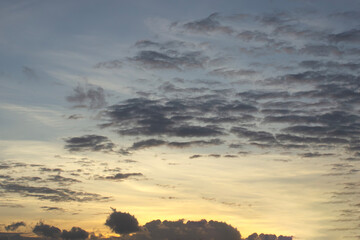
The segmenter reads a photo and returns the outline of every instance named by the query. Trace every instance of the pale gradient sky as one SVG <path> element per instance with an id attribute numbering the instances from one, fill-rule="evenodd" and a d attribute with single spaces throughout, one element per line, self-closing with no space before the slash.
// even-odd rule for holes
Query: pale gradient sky
<path id="1" fill-rule="evenodd" d="M 0 2 L 0 236 L 6 232 L 34 236 L 32 230 L 40 221 L 66 230 L 76 226 L 96 235 L 115 236 L 104 223 L 112 208 L 135 215 L 141 225 L 156 219 L 174 221 L 180 219 L 197 221 L 202 219 L 222 221 L 238 229 L 244 239 L 253 232 L 289 236 L 297 240 L 327 240 L 360 239 L 359 165 L 360 157 L 360 10 L 360 1 L 311 0 L 162 1 L 158 0 L 124 1 L 80 1 L 10 0 Z M 6 231 L 5 227 L 17 222 L 27 223 L 13 231 Z"/>

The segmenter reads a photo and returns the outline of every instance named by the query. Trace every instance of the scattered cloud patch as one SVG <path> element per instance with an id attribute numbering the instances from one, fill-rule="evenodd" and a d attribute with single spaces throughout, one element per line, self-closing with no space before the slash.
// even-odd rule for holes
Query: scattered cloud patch
<path id="1" fill-rule="evenodd" d="M 14 231 L 18 229 L 20 227 L 24 227 L 26 226 L 25 222 L 21 221 L 22 222 L 16 222 L 9 225 L 5 226 L 5 230 L 8 231 Z"/>
<path id="2" fill-rule="evenodd" d="M 113 211 L 108 217 L 105 223 L 105 225 L 109 227 L 112 231 L 118 234 L 128 234 L 140 231 L 138 220 L 133 216 L 128 213 L 120 212 L 116 211 L 116 209 L 113 209 Z"/>
<path id="3" fill-rule="evenodd" d="M 104 107 L 107 103 L 106 102 L 105 92 L 103 88 L 102 87 L 88 84 L 87 84 L 83 86 L 79 85 L 73 89 L 73 94 L 69 96 L 65 97 L 68 102 L 76 104 L 74 107 L 83 107 L 91 109 L 96 109 Z"/>
<path id="4" fill-rule="evenodd" d="M 91 151 L 98 151 L 111 152 L 115 146 L 115 144 L 110 141 L 107 137 L 98 135 L 83 135 L 85 136 L 68 138 L 64 140 L 66 144 L 65 145 L 65 149 L 66 149 L 72 152 Z"/>

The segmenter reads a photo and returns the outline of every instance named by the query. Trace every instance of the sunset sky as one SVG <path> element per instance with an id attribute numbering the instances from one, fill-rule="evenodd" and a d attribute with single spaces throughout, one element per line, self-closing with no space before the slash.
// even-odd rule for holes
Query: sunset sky
<path id="1" fill-rule="evenodd" d="M 104 224 L 114 209 L 135 216 L 141 228 L 132 239 L 153 239 L 155 235 L 144 235 L 144 231 L 152 233 L 150 221 L 199 221 L 203 219 L 223 222 L 240 231 L 243 240 L 253 233 L 283 235 L 277 240 L 360 240 L 360 1 L 356 0 L 202 0 L 192 1 L 150 0 L 88 1 L 1 0 L 0 7 L 0 239 L 5 236 L 15 239 L 42 239 L 45 235 L 38 234 L 33 228 L 49 225 L 67 231 L 77 226 L 99 240 L 119 235 Z M 213 234 L 223 235 L 215 226 Z M 223 240 L 237 240 L 233 238 L 219 237 Z M 208 221 L 203 227 L 211 227 Z M 119 239 L 130 238 L 126 234 Z"/>

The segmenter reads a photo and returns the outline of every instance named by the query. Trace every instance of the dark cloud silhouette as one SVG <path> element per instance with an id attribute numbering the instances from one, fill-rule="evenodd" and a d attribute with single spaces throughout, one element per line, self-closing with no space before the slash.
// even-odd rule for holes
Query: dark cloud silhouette
<path id="1" fill-rule="evenodd" d="M 339 43 L 340 42 L 357 43 L 359 43 L 360 41 L 360 29 L 351 29 L 337 34 L 333 34 L 329 35 L 329 40 L 333 42 Z"/>
<path id="2" fill-rule="evenodd" d="M 42 238 L 36 238 L 34 239 L 43 239 L 43 238 L 48 239 L 57 239 L 72 240 L 72 239 L 76 240 L 80 240 L 87 239 L 89 235 L 90 234 L 86 231 L 78 227 L 71 227 L 73 228 L 69 231 L 65 230 L 62 231 L 58 228 L 57 227 L 45 224 L 43 222 L 39 222 L 33 229 L 33 233 L 34 233 Z M 26 239 L 31 239 L 29 238 L 23 238 Z"/>
<path id="3" fill-rule="evenodd" d="M 231 27 L 222 25 L 219 21 L 218 19 L 219 15 L 218 13 L 214 13 L 210 15 L 207 18 L 199 20 L 186 23 L 182 25 L 183 28 L 191 32 L 204 34 L 215 33 L 232 34 L 234 31 Z M 177 23 L 174 23 L 173 26 L 177 26 Z"/>
<path id="4" fill-rule="evenodd" d="M 0 239 L 3 240 L 44 240 L 44 238 L 25 237 L 18 233 L 6 233 L 0 232 Z"/>
<path id="5" fill-rule="evenodd" d="M 83 116 L 79 114 L 74 114 L 69 116 L 68 115 L 68 119 L 75 120 L 83 118 Z"/>
<path id="6" fill-rule="evenodd" d="M 105 225 L 109 227 L 112 231 L 118 234 L 128 234 L 140 231 L 140 228 L 137 219 L 133 216 L 128 213 L 118 212 L 114 208 L 113 211 L 106 220 Z"/>
<path id="7" fill-rule="evenodd" d="M 62 208 L 56 207 L 45 206 L 41 206 L 41 209 L 44 209 L 46 211 L 63 211 L 61 212 L 66 211 Z"/>
<path id="8" fill-rule="evenodd" d="M 77 151 L 106 151 L 104 152 L 112 151 L 115 146 L 115 144 L 110 141 L 107 137 L 98 135 L 83 135 L 85 136 L 68 138 L 64 140 L 66 142 L 65 149 L 76 152 Z"/>
<path id="9" fill-rule="evenodd" d="M 241 127 L 233 127 L 231 130 L 231 132 L 237 135 L 238 137 L 245 138 L 251 141 L 258 142 L 262 142 L 269 143 L 271 144 L 276 142 L 276 140 L 274 136 L 271 133 L 263 131 L 255 131 L 249 130 L 245 128 Z"/>
<path id="10" fill-rule="evenodd" d="M 100 62 L 95 65 L 94 68 L 98 68 L 113 69 L 117 69 L 122 68 L 123 63 L 121 62 L 123 61 L 117 60 L 111 60 L 113 61 Z"/>
<path id="11" fill-rule="evenodd" d="M 5 230 L 8 231 L 14 231 L 18 229 L 18 228 L 22 226 L 26 226 L 26 224 L 22 221 L 20 222 L 16 222 L 9 225 L 5 226 Z"/>
<path id="12" fill-rule="evenodd" d="M 116 180 L 122 180 L 126 179 L 130 177 L 137 176 L 143 176 L 143 174 L 141 173 L 118 173 L 112 176 L 100 177 L 99 179 Z"/>
<path id="13" fill-rule="evenodd" d="M 282 235 L 278 237 L 276 235 L 272 234 L 263 234 L 263 233 L 259 235 L 256 233 L 254 233 L 250 235 L 244 240 L 291 240 L 294 238 L 292 237 L 286 236 L 282 236 Z"/>
<path id="14" fill-rule="evenodd" d="M 17 183 L 6 183 L 2 182 L 4 183 L 0 183 L 0 188 L 2 188 L 5 192 L 10 193 L 17 193 L 25 197 L 34 197 L 40 200 L 48 200 L 54 202 L 63 202 L 74 201 L 79 202 L 100 201 L 107 201 L 111 198 L 107 197 L 104 197 L 98 194 L 69 190 L 71 189 L 61 188 L 37 187 L 30 186 L 26 185 L 22 185 Z"/>
<path id="15" fill-rule="evenodd" d="M 238 230 L 230 225 L 223 222 L 202 220 L 200 221 L 187 221 L 186 224 L 183 220 L 175 221 L 166 221 L 154 220 L 144 225 L 144 227 L 148 232 L 150 236 L 150 239 L 164 239 L 172 240 L 181 239 L 193 240 L 202 239 L 225 240 L 240 240 L 241 236 Z"/>
<path id="16" fill-rule="evenodd" d="M 61 230 L 59 228 L 39 222 L 33 229 L 33 232 L 37 235 L 43 237 L 48 237 L 52 239 L 57 239 L 59 238 L 61 234 Z"/>
<path id="17" fill-rule="evenodd" d="M 203 140 L 192 141 L 182 142 L 174 142 L 176 141 L 170 142 L 166 141 L 157 139 L 149 139 L 137 142 L 136 142 L 128 149 L 131 150 L 136 150 L 153 147 L 167 145 L 165 146 L 177 148 L 182 148 L 198 146 L 203 146 L 220 145 L 224 143 L 223 141 L 219 139 Z"/>
<path id="18" fill-rule="evenodd" d="M 313 152 L 315 153 L 310 152 L 308 153 L 304 153 L 299 155 L 305 158 L 313 158 L 327 156 L 334 156 L 334 154 L 330 153 L 325 153 Z"/>
<path id="19" fill-rule="evenodd" d="M 205 63 L 210 59 L 205 56 L 200 52 L 196 51 L 185 52 L 181 53 L 175 50 L 170 51 L 166 52 L 161 52 L 149 50 L 143 50 L 145 51 L 140 51 L 137 55 L 128 59 L 130 61 L 138 64 L 147 68 L 154 69 L 164 69 L 183 70 L 189 68 L 203 68 Z"/>
<path id="20" fill-rule="evenodd" d="M 247 41 L 256 41 L 260 42 L 269 43 L 275 40 L 271 39 L 267 33 L 256 30 L 254 31 L 246 30 L 237 34 L 237 37 L 242 40 Z"/>
<path id="21" fill-rule="evenodd" d="M 200 117 L 196 119 L 200 121 L 202 121 L 200 122 L 215 124 L 232 123 L 247 122 L 251 122 L 256 119 L 255 118 L 254 116 L 247 114 L 242 114 L 239 116 L 217 117 Z M 250 110 L 251 108 L 252 107 L 248 108 Z"/>
<path id="22" fill-rule="evenodd" d="M 299 66 L 306 68 L 315 69 L 336 69 L 337 71 L 341 70 L 345 70 L 347 71 L 352 70 L 350 71 L 355 71 L 360 69 L 360 64 L 358 63 L 348 62 L 344 63 L 332 61 L 324 61 L 310 60 L 306 60 L 308 61 L 303 61 L 299 63 Z"/>
<path id="23" fill-rule="evenodd" d="M 135 47 L 140 48 L 155 48 L 161 50 L 172 50 L 176 49 L 180 50 L 186 48 L 195 48 L 196 46 L 195 44 L 188 42 L 176 40 L 172 40 L 164 42 L 156 42 L 149 40 L 140 40 L 135 43 Z"/>
<path id="24" fill-rule="evenodd" d="M 332 13 L 328 16 L 335 18 L 341 18 L 345 19 L 354 20 L 354 19 L 356 20 L 360 19 L 360 12 L 358 11 L 343 11 L 339 12 Z"/>
<path id="25" fill-rule="evenodd" d="M 237 93 L 237 95 L 246 100 L 252 100 L 252 101 L 272 99 L 281 98 L 286 98 L 290 97 L 290 93 L 286 91 L 273 91 L 275 92 L 267 91 L 256 91 L 250 90 L 252 91 L 248 91 Z"/>
<path id="26" fill-rule="evenodd" d="M 140 40 L 136 42 L 135 45 L 136 47 L 141 48 L 155 47 L 159 47 L 161 45 L 157 42 L 156 42 L 149 40 Z"/>
<path id="27" fill-rule="evenodd" d="M 206 104 L 192 102 L 188 103 L 183 100 L 177 99 L 165 102 L 161 102 L 160 100 L 152 100 L 141 98 L 136 99 L 130 99 L 121 104 L 110 106 L 104 113 L 104 117 L 108 119 L 108 123 L 102 124 L 101 127 L 116 127 L 119 134 L 124 135 L 163 135 L 183 137 L 204 137 L 219 136 L 224 134 L 222 128 L 214 125 L 198 126 L 200 125 L 191 125 L 187 122 L 188 118 L 179 118 L 179 116 L 183 116 L 183 111 L 192 110 L 201 114 L 202 111 L 207 111 L 207 103 Z M 253 109 L 248 106 L 244 106 L 239 103 L 235 103 L 231 105 L 224 106 L 225 110 L 232 111 L 248 111 Z M 209 105 L 209 106 L 211 109 L 217 106 Z"/>
<path id="28" fill-rule="evenodd" d="M 103 107 L 106 105 L 105 93 L 103 87 L 87 84 L 84 86 L 79 85 L 72 90 L 74 91 L 72 95 L 66 97 L 67 102 L 78 104 L 74 106 L 76 107 L 84 107 L 92 109 L 95 109 Z"/>
<path id="29" fill-rule="evenodd" d="M 257 74 L 258 72 L 254 70 L 248 69 L 235 70 L 231 69 L 221 68 L 217 68 L 219 69 L 215 69 L 209 72 L 209 74 L 217 76 L 228 78 L 246 77 L 251 76 Z"/>
<path id="30" fill-rule="evenodd" d="M 210 220 L 190 221 L 185 222 L 184 220 L 172 221 L 162 220 L 154 220 L 147 223 L 143 226 L 139 226 L 137 219 L 132 215 L 128 213 L 116 211 L 116 209 L 112 209 L 113 211 L 106 220 L 105 225 L 109 227 L 113 232 L 122 235 L 115 239 L 125 240 L 130 238 L 134 240 L 175 240 L 180 239 L 195 240 L 202 239 L 225 240 L 241 240 L 241 234 L 236 228 L 224 222 Z M 91 235 L 86 231 L 78 227 L 74 227 L 69 231 L 65 230 L 61 231 L 59 228 L 39 222 L 33 229 L 33 232 L 41 238 L 22 237 L 20 234 L 8 234 L 0 233 L 0 240 L 3 235 L 7 239 L 35 240 L 36 239 L 61 239 L 68 240 L 75 239 L 79 240 L 84 239 L 96 239 L 109 240 L 115 237 L 106 238 L 101 236 Z M 282 236 L 278 236 L 271 234 L 259 234 L 254 233 L 244 240 L 292 240 L 292 237 Z M 242 205 L 232 202 L 221 202 L 222 204 L 232 206 L 239 207 Z M 214 198 L 207 198 L 203 197 L 203 199 L 211 201 L 218 201 Z M 21 222 L 17 224 L 25 227 L 25 223 Z M 166 199 L 174 199 L 174 197 L 167 197 Z"/>
<path id="31" fill-rule="evenodd" d="M 325 45 L 321 44 L 323 45 L 306 45 L 302 48 L 299 51 L 300 54 L 306 54 L 316 56 L 323 56 L 321 57 L 328 56 L 339 56 L 343 54 L 343 51 L 336 46 L 330 45 Z"/>
<path id="32" fill-rule="evenodd" d="M 216 138 L 217 139 L 206 140 L 202 140 L 183 142 L 169 142 L 168 141 L 167 146 L 172 147 L 181 148 L 197 146 L 209 146 L 220 145 L 224 143 L 224 141 L 220 139 Z"/>
<path id="33" fill-rule="evenodd" d="M 64 171 L 63 169 L 59 168 L 51 168 L 43 167 L 39 169 L 39 171 L 44 172 L 55 172 L 59 173 Z"/>
<path id="34" fill-rule="evenodd" d="M 206 88 L 182 88 L 176 87 L 173 83 L 167 82 L 165 82 L 165 83 L 160 86 L 159 85 L 159 90 L 163 91 L 167 93 L 173 93 L 171 92 L 178 93 L 191 93 L 189 92 L 197 93 L 204 92 L 210 89 Z"/>
<path id="35" fill-rule="evenodd" d="M 82 181 L 72 178 L 70 178 L 64 177 L 60 175 L 51 175 L 45 180 L 48 181 L 55 182 L 62 185 L 66 185 L 76 183 L 78 183 Z"/>
<path id="36" fill-rule="evenodd" d="M 73 228 L 69 231 L 65 230 L 62 231 L 61 238 L 65 240 L 71 240 L 73 239 L 78 240 L 87 239 L 89 235 L 90 234 L 86 231 L 78 227 L 71 227 Z"/>
<path id="37" fill-rule="evenodd" d="M 135 150 L 147 148 L 152 147 L 160 146 L 166 144 L 166 141 L 161 140 L 157 139 L 146 139 L 148 140 L 144 140 L 137 142 L 133 143 L 132 147 L 130 147 L 131 150 Z"/>

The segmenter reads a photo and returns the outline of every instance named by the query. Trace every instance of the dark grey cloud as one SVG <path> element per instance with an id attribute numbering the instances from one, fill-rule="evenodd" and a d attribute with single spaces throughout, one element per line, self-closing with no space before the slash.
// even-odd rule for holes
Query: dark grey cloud
<path id="1" fill-rule="evenodd" d="M 182 71 L 182 70 L 190 68 L 203 68 L 206 63 L 209 59 L 208 57 L 203 55 L 202 52 L 197 51 L 181 52 L 174 50 L 163 52 L 149 50 L 139 51 L 136 56 L 127 59 L 130 61 L 150 69 L 169 69 Z"/>
<path id="2" fill-rule="evenodd" d="M 273 12 L 262 15 L 257 17 L 257 21 L 266 26 L 271 27 L 272 32 L 271 33 L 273 36 L 278 38 L 282 37 L 282 38 L 286 37 L 302 39 L 310 41 L 322 40 L 326 39 L 327 33 L 328 33 L 327 29 L 320 29 L 305 23 L 304 21 L 300 21 L 304 14 L 299 15 L 299 13 L 282 11 L 282 12 L 277 11 L 273 11 Z M 307 11 L 306 15 L 310 14 Z"/>
<path id="3" fill-rule="evenodd" d="M 12 180 L 14 179 L 10 176 L 8 175 L 0 175 L 0 179 Z"/>
<path id="4" fill-rule="evenodd" d="M 129 148 L 129 150 L 136 150 L 153 147 L 161 146 L 165 145 L 171 147 L 177 148 L 181 148 L 197 146 L 218 145 L 222 145 L 223 141 L 219 139 L 203 140 L 180 142 L 171 141 L 171 142 L 166 141 L 157 139 L 146 139 L 148 140 L 144 140 L 137 142 L 133 143 L 132 147 Z"/>
<path id="5" fill-rule="evenodd" d="M 172 135 L 182 137 L 207 137 L 223 135 L 223 129 L 214 125 L 200 126 L 181 125 L 183 126 L 181 126 L 173 129 Z"/>
<path id="6" fill-rule="evenodd" d="M 314 152 L 310 152 L 308 153 L 298 154 L 301 156 L 305 158 L 314 158 L 319 157 L 334 156 L 334 154 L 330 153 L 324 153 Z"/>
<path id="7" fill-rule="evenodd" d="M 339 43 L 339 42 L 354 43 L 359 43 L 360 41 L 360 29 L 352 29 L 340 33 L 334 34 L 329 35 L 329 41 Z"/>
<path id="8" fill-rule="evenodd" d="M 155 48 L 161 50 L 169 50 L 191 48 L 195 48 L 196 46 L 195 44 L 188 42 L 176 40 L 172 40 L 164 42 L 156 42 L 149 40 L 140 40 L 135 43 L 135 47 L 140 48 Z"/>
<path id="9" fill-rule="evenodd" d="M 102 87 L 88 84 L 84 86 L 79 85 L 72 90 L 74 91 L 72 95 L 65 97 L 68 102 L 76 104 L 75 107 L 84 107 L 92 109 L 102 108 L 103 107 L 107 104 L 106 101 L 105 92 L 103 88 Z"/>
<path id="10" fill-rule="evenodd" d="M 104 119 L 108 119 L 108 123 L 102 124 L 101 127 L 115 127 L 120 135 L 142 135 L 146 136 L 157 135 L 164 135 L 182 137 L 203 137 L 220 136 L 224 134 L 223 129 L 216 125 L 192 125 L 187 122 L 187 118 L 182 118 L 187 111 L 191 111 L 195 114 L 199 114 L 204 115 L 202 111 L 208 111 L 207 108 L 216 108 L 221 106 L 215 106 L 209 102 L 204 103 L 190 99 L 186 100 L 175 99 L 170 101 L 151 100 L 142 98 L 138 99 L 130 99 L 121 104 L 110 106 L 104 113 Z M 241 104 L 241 103 L 237 102 L 223 106 L 225 111 L 254 111 L 253 107 Z"/>
<path id="11" fill-rule="evenodd" d="M 299 24 L 283 24 L 285 25 L 280 25 L 275 28 L 273 32 L 275 35 L 282 36 L 293 37 L 305 39 L 316 40 L 322 40 L 326 38 L 327 31 L 321 31 L 311 28 L 313 27 L 307 26 L 302 26 Z"/>
<path id="12" fill-rule="evenodd" d="M 244 240 L 292 240 L 293 238 L 294 237 L 286 236 L 282 236 L 282 235 L 277 237 L 276 235 L 272 234 L 263 234 L 263 233 L 259 235 L 256 233 L 254 233 L 250 235 Z"/>
<path id="13" fill-rule="evenodd" d="M 196 154 L 197 155 L 193 155 L 188 158 L 192 159 L 198 158 L 202 157 L 202 155 Z"/>
<path id="14" fill-rule="evenodd" d="M 182 27 L 186 30 L 190 32 L 203 34 L 216 33 L 228 34 L 229 35 L 233 33 L 234 31 L 231 27 L 222 25 L 218 19 L 219 15 L 218 13 L 213 13 L 206 18 L 202 19 L 196 21 L 188 22 L 182 25 Z M 174 23 L 173 26 L 177 26 L 177 23 Z"/>
<path id="15" fill-rule="evenodd" d="M 266 116 L 263 121 L 266 123 L 281 123 L 298 124 L 302 123 L 309 124 L 320 124 L 332 126 L 339 126 L 356 122 L 359 120 L 359 116 L 345 112 L 341 111 L 335 111 L 333 112 L 326 113 L 319 115 L 313 114 L 312 116 L 306 115 L 293 115 L 271 116 Z"/>
<path id="16" fill-rule="evenodd" d="M 61 238 L 65 240 L 70 240 L 74 239 L 78 240 L 87 239 L 89 235 L 90 234 L 86 231 L 78 227 L 71 227 L 73 228 L 69 231 L 65 230 L 62 231 Z"/>
<path id="17" fill-rule="evenodd" d="M 8 231 L 14 231 L 18 229 L 18 228 L 23 226 L 24 227 L 26 226 L 25 222 L 21 221 L 22 222 L 16 222 L 9 225 L 5 226 L 5 230 Z"/>
<path id="18" fill-rule="evenodd" d="M 165 221 L 155 220 L 145 224 L 143 227 L 145 229 L 141 232 L 137 233 L 132 236 L 134 240 L 143 240 L 147 239 L 150 240 L 154 239 L 159 240 L 169 240 L 184 239 L 193 240 L 202 239 L 225 240 L 241 240 L 240 234 L 237 229 L 227 224 L 222 222 L 201 220 L 202 221 L 189 221 L 185 223 L 183 220 L 175 221 Z"/>
<path id="19" fill-rule="evenodd" d="M 59 238 L 61 234 L 61 230 L 59 228 L 45 224 L 41 222 L 40 222 L 33 228 L 33 232 L 37 235 L 43 237 L 47 237 L 53 239 L 57 239 Z"/>
<path id="20" fill-rule="evenodd" d="M 277 134 L 276 137 L 277 140 L 283 142 L 303 143 L 308 144 L 334 144 L 346 144 L 350 142 L 346 139 L 342 138 L 322 137 L 304 137 L 302 134 L 301 136 L 288 134 Z"/>
<path id="21" fill-rule="evenodd" d="M 238 38 L 245 41 L 254 41 L 266 43 L 269 43 L 275 40 L 271 39 L 267 33 L 256 30 L 254 31 L 246 30 L 237 34 L 237 38 Z"/>
<path id="22" fill-rule="evenodd" d="M 96 179 L 114 180 L 123 180 L 131 177 L 138 176 L 143 176 L 143 174 L 141 173 L 118 173 L 112 176 L 100 177 Z"/>
<path id="23" fill-rule="evenodd" d="M 272 144 L 276 143 L 276 140 L 272 133 L 267 132 L 263 131 L 254 131 L 241 127 L 232 127 L 231 130 L 231 132 L 241 138 L 244 138 L 254 142 L 262 142 L 270 144 Z"/>
<path id="24" fill-rule="evenodd" d="M 53 168 L 41 167 L 39 170 L 39 171 L 44 172 L 55 172 L 59 173 L 64 171 L 63 169 L 59 168 Z"/>
<path id="25" fill-rule="evenodd" d="M 344 53 L 339 47 L 331 45 L 326 45 L 323 44 L 319 45 L 306 45 L 302 48 L 299 51 L 300 54 L 305 54 L 309 55 L 325 57 L 330 56 L 340 56 Z"/>
<path id="26" fill-rule="evenodd" d="M 341 18 L 345 19 L 354 20 L 354 19 L 356 20 L 360 19 L 360 12 L 358 11 L 343 11 L 339 12 L 332 13 L 328 16 L 335 18 Z"/>
<path id="27" fill-rule="evenodd" d="M 299 63 L 299 66 L 306 68 L 315 69 L 321 69 L 325 68 L 326 69 L 336 71 L 343 70 L 350 71 L 348 70 L 355 71 L 356 71 L 360 69 L 360 63 L 348 62 L 343 63 L 339 62 L 329 61 L 307 60 L 308 61 L 303 61 Z"/>
<path id="28" fill-rule="evenodd" d="M 159 86 L 159 90 L 163 91 L 166 93 L 198 93 L 205 92 L 209 90 L 209 88 L 182 88 L 176 87 L 173 83 L 169 82 L 166 82 Z"/>
<path id="29" fill-rule="evenodd" d="M 62 211 L 60 212 L 66 211 L 62 208 L 57 207 L 45 206 L 41 206 L 40 208 L 46 211 Z"/>
<path id="30" fill-rule="evenodd" d="M 33 80 L 38 78 L 36 71 L 32 68 L 25 66 L 23 66 L 22 71 L 22 72 L 29 80 Z"/>
<path id="31" fill-rule="evenodd" d="M 175 240 L 180 239 L 195 240 L 202 239 L 225 240 L 241 240 L 241 234 L 237 229 L 226 223 L 210 220 L 190 221 L 184 222 L 184 220 L 170 221 L 153 220 L 153 221 L 147 223 L 141 227 L 141 232 L 136 223 L 134 228 L 136 232 L 131 237 L 131 239 L 138 240 Z M 262 234 L 258 235 L 253 234 L 245 239 L 252 240 L 292 240 L 292 237 L 281 236 L 277 237 L 276 235 L 268 234 Z M 223 202 L 223 204 L 234 206 L 237 203 Z M 119 239 L 127 239 L 127 236 L 123 236 Z M 118 220 L 118 222 L 126 221 L 127 224 L 127 220 Z M 251 238 L 251 236 L 255 236 L 258 238 Z M 126 217 L 132 217 L 134 216 L 128 215 Z"/>
<path id="32" fill-rule="evenodd" d="M 79 191 L 75 191 L 65 188 L 59 188 L 39 187 L 35 187 L 26 185 L 22 185 L 17 183 L 6 183 L 2 182 L 4 183 L 0 183 L 0 187 L 7 193 L 17 193 L 24 197 L 32 197 L 36 198 L 40 200 L 48 200 L 54 202 L 66 202 L 73 201 L 78 202 L 101 201 L 107 201 L 111 199 L 108 197 L 104 197 L 98 194 Z"/>
<path id="33" fill-rule="evenodd" d="M 322 136 L 335 137 L 350 137 L 359 134 L 359 130 L 358 128 L 354 129 L 353 127 L 349 126 L 341 126 L 337 127 L 329 126 L 317 126 L 299 125 L 295 125 L 297 126 L 288 127 L 284 129 L 282 129 L 286 132 L 300 134 L 304 135 L 322 137 Z"/>
<path id="34" fill-rule="evenodd" d="M 250 69 L 242 69 L 238 70 L 223 68 L 218 68 L 209 72 L 210 75 L 219 76 L 227 78 L 231 78 L 246 77 L 252 76 L 258 73 L 257 71 Z"/>
<path id="35" fill-rule="evenodd" d="M 65 149 L 76 152 L 81 151 L 102 151 L 107 152 L 112 151 L 115 146 L 115 144 L 110 141 L 107 137 L 98 135 L 86 135 L 79 137 L 75 137 L 64 139 L 65 143 Z"/>
<path id="36" fill-rule="evenodd" d="M 149 40 L 140 40 L 136 42 L 135 45 L 136 47 L 141 48 L 155 47 L 159 47 L 160 45 L 160 43 Z"/>
<path id="37" fill-rule="evenodd" d="M 112 231 L 118 234 L 128 234 L 140 231 L 138 220 L 133 216 L 128 213 L 120 212 L 116 211 L 116 209 L 113 209 L 113 211 L 108 217 L 105 223 L 105 225 L 109 227 Z"/>
<path id="38" fill-rule="evenodd" d="M 0 232 L 0 239 L 3 240 L 38 240 L 36 239 L 40 240 L 44 240 L 43 238 L 39 238 L 27 237 L 21 236 L 21 234 L 17 233 L 6 233 Z"/>
<path id="39" fill-rule="evenodd" d="M 0 170 L 4 170 L 8 169 L 17 168 L 27 167 L 28 165 L 24 163 L 18 162 L 9 162 L 7 163 L 1 163 L 0 166 Z"/>
<path id="40" fill-rule="evenodd" d="M 291 74 L 287 74 L 280 76 L 272 78 L 265 79 L 263 83 L 270 85 L 280 85 L 305 84 L 309 86 L 313 86 L 317 90 L 322 90 L 326 88 L 326 93 L 330 94 L 334 94 L 333 92 L 334 90 L 336 94 L 336 88 L 345 89 L 349 90 L 355 88 L 359 86 L 359 76 L 348 73 L 327 73 L 323 71 L 307 71 L 298 73 Z M 300 97 L 302 96 L 293 94 L 293 97 Z M 307 97 L 313 97 L 315 96 L 307 95 Z M 317 96 L 322 98 L 325 96 Z"/>
<path id="41" fill-rule="evenodd" d="M 297 73 L 285 74 L 285 75 L 274 78 L 272 78 L 265 80 L 265 83 L 272 84 L 295 84 L 293 83 L 302 84 L 309 84 L 320 83 L 320 82 L 325 80 L 326 78 L 327 77 L 320 72 L 316 71 L 304 71 L 306 72 Z"/>
<path id="42" fill-rule="evenodd" d="M 249 122 L 253 122 L 255 119 L 255 117 L 251 115 L 247 114 L 243 114 L 239 116 L 217 117 L 200 117 L 196 119 L 200 121 L 202 121 L 200 122 L 215 124 L 232 123 Z M 248 109 L 248 110 L 255 109 L 253 110 L 257 109 L 252 106 L 251 106 Z"/>
<path id="43" fill-rule="evenodd" d="M 130 238 L 134 240 L 175 240 L 180 239 L 195 240 L 202 239 L 225 240 L 241 240 L 241 234 L 236 228 L 224 222 L 210 220 L 190 221 L 185 222 L 184 220 L 172 221 L 167 221 L 153 220 L 140 227 L 136 217 L 128 213 L 113 210 L 106 220 L 105 225 L 109 227 L 113 232 L 122 235 L 115 239 L 125 240 Z M 39 221 L 33 229 L 33 233 L 39 236 L 38 238 L 23 237 L 19 234 L 10 234 L 0 233 L 0 237 L 6 237 L 5 239 L 33 240 L 48 239 L 62 239 L 66 240 L 77 239 L 96 239 L 109 240 L 115 237 L 106 238 L 101 236 L 91 235 L 86 231 L 78 227 L 74 227 L 69 231 L 65 230 L 61 231 L 58 227 L 52 226 Z M 245 240 L 292 240 L 292 237 L 282 236 L 278 236 L 271 234 L 259 234 L 254 233 Z M 240 204 L 232 202 L 221 202 L 222 204 L 241 208 Z M 211 201 L 218 201 L 214 198 L 202 198 Z M 174 197 L 168 197 L 165 199 L 174 199 Z"/>
<path id="44" fill-rule="evenodd" d="M 288 12 L 284 12 L 275 11 L 277 12 L 266 13 L 261 16 L 258 16 L 257 19 L 260 22 L 265 25 L 274 26 L 279 27 L 277 26 L 282 26 L 286 24 L 288 24 L 296 20 L 293 15 L 292 15 Z"/>
<path id="45" fill-rule="evenodd" d="M 118 60 L 114 60 L 110 61 L 100 62 L 95 65 L 94 68 L 98 68 L 113 69 L 117 69 L 122 68 L 123 64 L 122 61 Z"/>
<path id="46" fill-rule="evenodd" d="M 205 140 L 201 140 L 184 142 L 174 142 L 176 141 L 169 142 L 168 141 L 167 146 L 172 147 L 181 148 L 199 146 L 209 146 L 220 145 L 224 143 L 224 141 L 220 139 L 216 138 L 216 139 Z"/>
<path id="47" fill-rule="evenodd" d="M 253 90 L 249 91 L 241 92 L 237 93 L 237 96 L 240 96 L 242 99 L 254 101 L 260 100 L 264 100 L 280 98 L 286 98 L 290 97 L 290 93 L 286 91 L 256 91 Z"/>
<path id="48" fill-rule="evenodd" d="M 74 114 L 69 116 L 68 115 L 68 119 L 75 120 L 83 118 L 83 116 L 79 114 Z"/>
<path id="49" fill-rule="evenodd" d="M 0 164 L 0 170 L 3 169 L 7 169 L 11 168 L 11 166 L 7 164 Z"/>
<path id="50" fill-rule="evenodd" d="M 72 178 L 64 177 L 60 175 L 50 175 L 46 180 L 46 181 L 55 182 L 61 185 L 66 185 L 76 183 L 78 183 L 82 181 Z"/>

